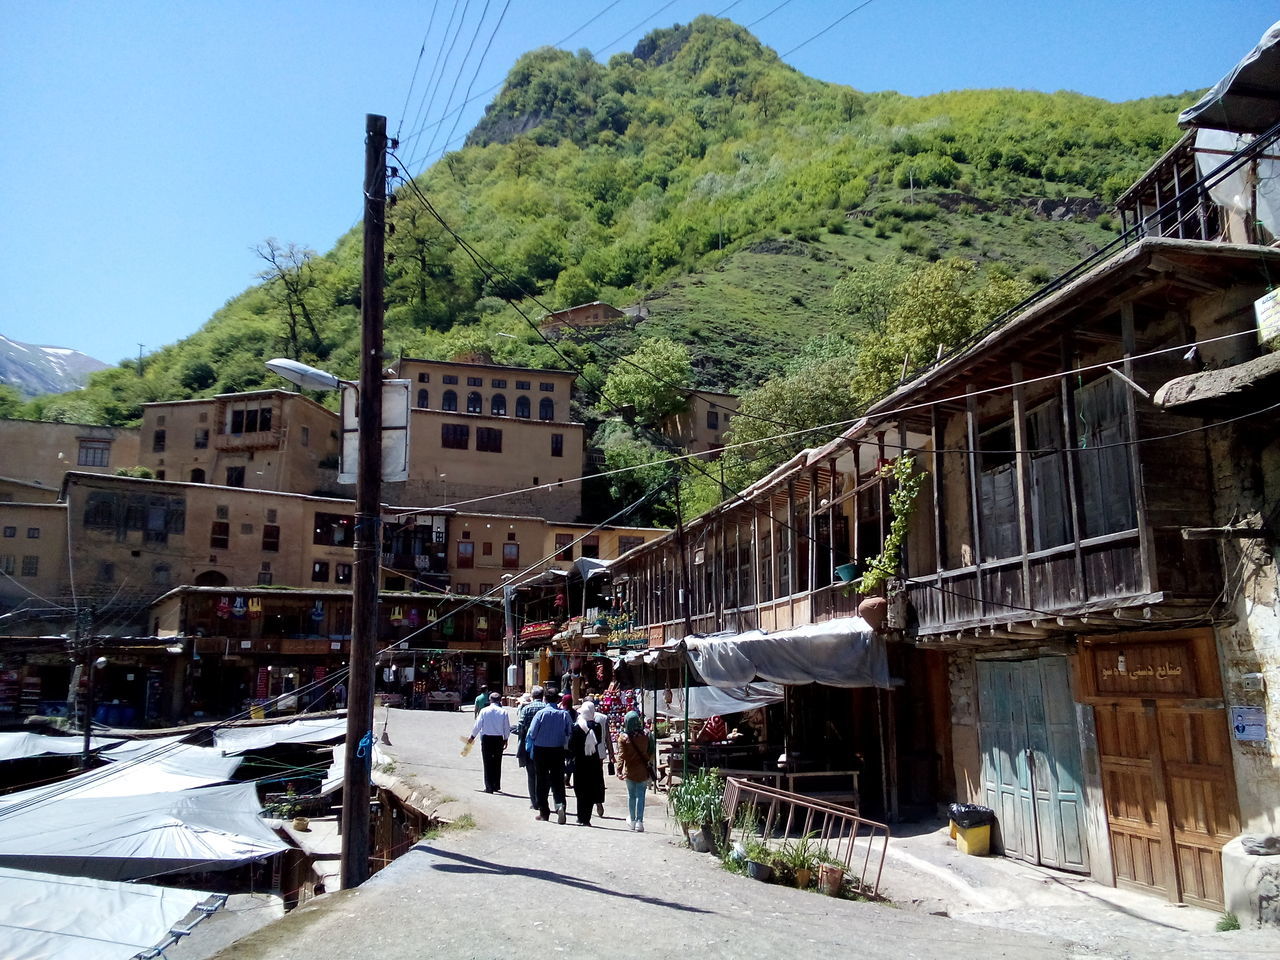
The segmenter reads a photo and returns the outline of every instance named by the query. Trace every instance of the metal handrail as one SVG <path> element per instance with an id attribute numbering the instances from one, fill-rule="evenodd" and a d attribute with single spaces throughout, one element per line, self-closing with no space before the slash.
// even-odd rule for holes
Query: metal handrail
<path id="1" fill-rule="evenodd" d="M 767 804 L 767 814 L 759 829 L 761 838 L 805 837 L 816 833 L 816 839 L 834 859 L 844 864 L 846 874 L 852 874 L 854 855 L 860 840 L 865 848 L 857 883 L 860 892 L 873 898 L 877 897 L 891 830 L 887 824 L 862 818 L 854 809 L 736 777 L 726 779 L 723 809 L 731 825 L 740 825 L 740 839 L 745 837 L 755 818 L 739 818 L 739 810 L 745 804 L 751 804 L 753 808 Z M 867 882 L 874 862 L 874 880 Z M 877 844 L 880 856 L 872 860 Z"/>

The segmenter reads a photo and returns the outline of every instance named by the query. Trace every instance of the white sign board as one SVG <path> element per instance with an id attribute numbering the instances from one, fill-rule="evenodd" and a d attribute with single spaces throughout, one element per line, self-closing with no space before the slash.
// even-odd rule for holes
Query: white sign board
<path id="1" fill-rule="evenodd" d="M 410 380 L 383 380 L 382 438 L 382 482 L 402 482 L 408 479 L 409 453 L 409 406 Z M 355 484 L 358 471 L 358 445 L 361 426 L 359 422 L 359 389 L 357 383 L 343 381 L 341 388 L 342 445 L 338 482 Z"/>
<path id="2" fill-rule="evenodd" d="M 1262 707 L 1252 706 L 1231 706 L 1230 715 L 1232 732 L 1237 741 L 1263 741 L 1267 740 L 1265 711 Z"/>
<path id="3" fill-rule="evenodd" d="M 1260 343 L 1272 349 L 1280 347 L 1280 288 L 1270 291 L 1260 298 L 1256 300 L 1254 304 Z"/>

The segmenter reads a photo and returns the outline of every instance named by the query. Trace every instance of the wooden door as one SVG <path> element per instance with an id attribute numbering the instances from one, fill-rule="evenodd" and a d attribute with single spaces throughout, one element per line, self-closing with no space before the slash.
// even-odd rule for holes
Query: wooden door
<path id="1" fill-rule="evenodd" d="M 1097 727 L 1110 839 L 1117 882 L 1164 891 L 1169 899 L 1216 908 L 1223 906 L 1221 847 L 1240 830 L 1225 711 L 1220 707 L 1151 700 L 1097 706 Z"/>
<path id="2" fill-rule="evenodd" d="M 1023 661 L 991 661 L 978 663 L 980 724 L 985 802 L 996 811 L 999 830 L 998 838 L 1006 855 L 1031 862 L 1084 873 L 1089 869 L 1083 826 L 1083 803 L 1080 786 L 1080 754 L 1066 658 L 1045 658 Z"/>

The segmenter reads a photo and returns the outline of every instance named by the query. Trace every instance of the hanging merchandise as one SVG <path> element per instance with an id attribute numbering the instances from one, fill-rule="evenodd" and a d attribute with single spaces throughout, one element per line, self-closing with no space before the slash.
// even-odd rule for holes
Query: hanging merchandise
<path id="1" fill-rule="evenodd" d="M 403 682 L 410 683 L 414 682 L 416 671 L 415 667 L 410 666 L 408 667 L 401 668 Z"/>
<path id="2" fill-rule="evenodd" d="M 454 617 L 449 617 L 442 622 L 442 631 L 445 636 L 453 636 L 455 629 Z"/>
<path id="3" fill-rule="evenodd" d="M 268 667 L 260 667 L 258 670 L 255 695 L 257 700 L 264 700 L 270 696 L 270 671 Z"/>
<path id="4" fill-rule="evenodd" d="M 318 623 L 324 619 L 324 605 L 322 600 L 316 600 L 312 607 L 310 615 L 312 620 Z"/>
<path id="5" fill-rule="evenodd" d="M 255 619 L 261 618 L 263 613 L 263 608 L 262 599 L 258 597 L 251 597 L 248 602 L 248 610 L 250 618 Z"/>
<path id="6" fill-rule="evenodd" d="M 216 609 L 216 615 L 220 618 L 226 619 L 230 614 L 231 608 L 230 598 L 223 596 L 219 598 Z"/>
<path id="7" fill-rule="evenodd" d="M 245 618 L 247 610 L 247 604 L 245 598 L 241 596 L 237 596 L 234 601 L 231 609 L 232 615 L 236 618 Z"/>
<path id="8" fill-rule="evenodd" d="M 409 608 L 408 615 L 408 623 L 410 627 L 417 628 L 420 624 L 420 616 L 417 607 Z"/>
<path id="9" fill-rule="evenodd" d="M 401 625 L 404 621 L 404 608 L 396 605 L 392 610 L 390 621 L 393 625 Z"/>
<path id="10" fill-rule="evenodd" d="M 488 618 L 484 616 L 479 616 L 475 622 L 475 638 L 479 640 L 488 640 Z"/>

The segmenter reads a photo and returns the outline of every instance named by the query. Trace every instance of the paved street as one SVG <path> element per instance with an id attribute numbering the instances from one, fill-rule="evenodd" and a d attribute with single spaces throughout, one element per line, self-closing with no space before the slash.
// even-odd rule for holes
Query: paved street
<path id="1" fill-rule="evenodd" d="M 452 799 L 444 812 L 474 816 L 476 828 L 449 832 L 423 843 L 358 889 L 324 897 L 217 955 L 226 960 L 280 960 L 374 956 L 381 958 L 505 958 L 532 947 L 542 955 L 719 958 L 820 952 L 826 956 L 872 958 L 1115 958 L 1276 956 L 1276 935 L 1187 933 L 1170 923 L 1150 922 L 1085 898 L 1070 917 L 1060 904 L 988 910 L 979 924 L 889 906 L 841 901 L 727 874 L 713 858 L 681 847 L 666 820 L 663 797 L 651 794 L 644 835 L 627 830 L 624 793 L 618 780 L 610 780 L 605 819 L 591 828 L 535 822 L 525 794 L 524 776 L 511 755 L 504 760 L 503 796 L 482 793 L 479 750 L 459 757 L 459 738 L 470 730 L 471 711 L 459 714 L 391 711 L 388 729 L 396 776 L 430 786 Z M 927 901 L 939 895 L 922 869 L 919 896 Z M 895 885 L 902 888 L 911 874 L 897 871 Z M 1071 940 L 1051 935 L 1062 928 L 1074 931 Z"/>

